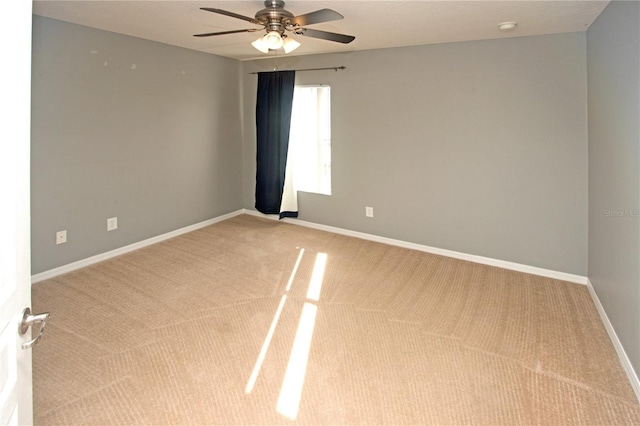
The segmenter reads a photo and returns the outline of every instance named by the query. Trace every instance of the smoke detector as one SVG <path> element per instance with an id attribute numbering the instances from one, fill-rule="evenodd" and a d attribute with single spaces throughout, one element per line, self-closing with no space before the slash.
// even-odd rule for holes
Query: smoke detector
<path id="1" fill-rule="evenodd" d="M 499 24 L 498 27 L 502 32 L 509 32 L 515 30 L 517 23 L 512 21 L 507 21 L 509 22 L 504 22 Z"/>

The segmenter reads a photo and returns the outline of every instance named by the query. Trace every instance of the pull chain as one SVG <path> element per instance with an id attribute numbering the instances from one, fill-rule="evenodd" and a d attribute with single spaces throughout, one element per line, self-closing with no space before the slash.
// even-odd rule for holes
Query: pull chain
<path id="1" fill-rule="evenodd" d="M 273 72 L 278 71 L 278 67 L 277 63 L 278 57 L 278 49 L 275 49 L 274 52 L 274 63 Z"/>

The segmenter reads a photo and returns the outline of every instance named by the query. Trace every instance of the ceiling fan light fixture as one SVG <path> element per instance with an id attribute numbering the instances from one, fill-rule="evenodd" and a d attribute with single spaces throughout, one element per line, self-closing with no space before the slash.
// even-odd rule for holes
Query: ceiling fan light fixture
<path id="1" fill-rule="evenodd" d="M 298 48 L 300 45 L 300 43 L 293 39 L 289 37 L 285 37 L 283 43 L 283 48 L 285 53 L 287 54 Z"/>
<path id="2" fill-rule="evenodd" d="M 281 34 L 276 31 L 270 31 L 265 35 L 263 39 L 268 48 L 272 50 L 276 50 L 282 47 L 283 45 L 283 40 Z"/>
<path id="3" fill-rule="evenodd" d="M 269 47 L 266 43 L 263 37 L 258 38 L 258 39 L 251 43 L 253 47 L 262 52 L 263 53 L 268 53 L 269 51 Z"/>

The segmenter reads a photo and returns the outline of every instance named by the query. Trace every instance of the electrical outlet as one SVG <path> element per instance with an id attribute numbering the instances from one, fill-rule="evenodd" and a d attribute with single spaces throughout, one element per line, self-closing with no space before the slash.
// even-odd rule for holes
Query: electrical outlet
<path id="1" fill-rule="evenodd" d="M 67 231 L 65 230 L 61 230 L 63 231 L 58 231 L 56 234 L 56 244 L 62 244 L 67 242 Z"/>
<path id="2" fill-rule="evenodd" d="M 365 209 L 366 217 L 373 217 L 373 207 L 366 207 Z"/>
<path id="3" fill-rule="evenodd" d="M 109 231 L 116 230 L 118 227 L 117 217 L 107 218 L 107 231 Z"/>

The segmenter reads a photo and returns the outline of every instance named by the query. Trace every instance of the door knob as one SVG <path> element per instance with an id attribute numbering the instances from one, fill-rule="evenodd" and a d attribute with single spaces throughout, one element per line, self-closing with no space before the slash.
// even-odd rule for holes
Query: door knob
<path id="1" fill-rule="evenodd" d="M 48 312 L 32 315 L 29 306 L 23 310 L 23 317 L 18 330 L 20 335 L 24 335 L 32 325 L 40 323 L 39 331 L 36 337 L 30 341 L 26 342 L 22 344 L 22 349 L 26 349 L 30 348 L 39 341 L 42 336 L 47 321 L 50 315 Z"/>

